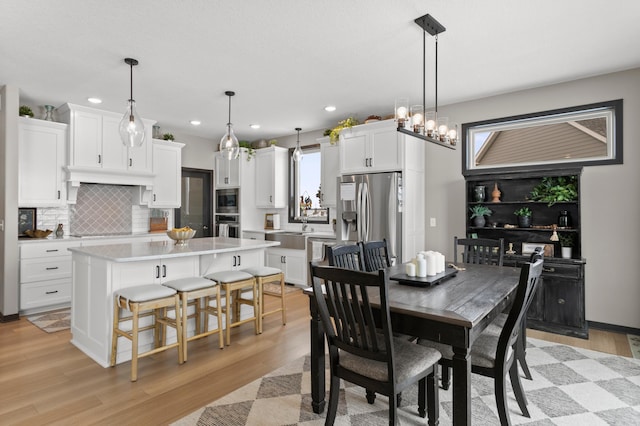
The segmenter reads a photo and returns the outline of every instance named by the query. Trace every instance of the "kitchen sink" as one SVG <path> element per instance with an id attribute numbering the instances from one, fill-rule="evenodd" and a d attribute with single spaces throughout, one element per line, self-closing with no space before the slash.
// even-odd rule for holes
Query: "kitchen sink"
<path id="1" fill-rule="evenodd" d="M 307 236 L 299 232 L 294 232 L 284 231 L 286 232 L 271 233 L 265 234 L 265 240 L 272 241 L 276 241 L 280 242 L 280 248 L 286 248 L 300 250 L 306 250 L 306 242 Z"/>

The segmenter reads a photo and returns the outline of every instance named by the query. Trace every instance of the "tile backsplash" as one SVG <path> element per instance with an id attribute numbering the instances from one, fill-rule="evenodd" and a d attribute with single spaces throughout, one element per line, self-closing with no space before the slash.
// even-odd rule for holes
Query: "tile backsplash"
<path id="1" fill-rule="evenodd" d="M 132 233 L 132 218 L 133 192 L 138 187 L 117 185 L 95 184 L 83 184 L 79 186 L 76 205 L 70 207 L 70 234 L 83 235 L 128 234 Z"/>

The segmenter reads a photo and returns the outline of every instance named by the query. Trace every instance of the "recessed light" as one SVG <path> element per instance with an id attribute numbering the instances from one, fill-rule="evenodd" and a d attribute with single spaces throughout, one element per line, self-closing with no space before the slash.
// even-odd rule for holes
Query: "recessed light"
<path id="1" fill-rule="evenodd" d="M 336 110 L 336 107 L 332 105 L 330 105 L 323 108 L 328 112 L 332 112 Z"/>
<path id="2" fill-rule="evenodd" d="M 197 126 L 201 124 L 202 123 L 198 120 L 191 120 L 190 123 L 191 124 L 195 126 Z"/>
<path id="3" fill-rule="evenodd" d="M 102 103 L 102 100 L 98 98 L 94 97 L 90 97 L 87 99 L 90 103 L 94 104 L 98 104 Z"/>
<path id="4" fill-rule="evenodd" d="M 253 129 L 259 129 L 261 127 L 260 124 L 252 124 L 249 126 Z"/>

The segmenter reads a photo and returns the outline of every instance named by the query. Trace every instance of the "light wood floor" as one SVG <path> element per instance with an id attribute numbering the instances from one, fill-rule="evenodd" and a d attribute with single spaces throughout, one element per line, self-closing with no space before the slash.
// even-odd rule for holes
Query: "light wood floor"
<path id="1" fill-rule="evenodd" d="M 106 424 L 111 425 L 156 425 L 167 424 L 309 352 L 309 334 L 308 298 L 299 291 L 287 295 L 288 311 L 288 324 L 282 327 L 278 313 L 265 319 L 264 333 L 256 337 L 250 324 L 233 330 L 231 346 L 219 350 L 216 336 L 189 343 L 189 361 L 179 367 L 175 349 L 139 360 L 138 382 L 132 384 L 129 379 L 130 362 L 111 368 L 102 368 L 69 343 L 70 331 L 46 334 L 23 318 L 18 321 L 0 324 L 0 425 L 16 424 L 35 425 L 49 424 L 72 425 Z M 589 340 L 575 339 L 531 330 L 528 336 L 626 356 L 631 354 L 625 335 L 591 330 Z"/>

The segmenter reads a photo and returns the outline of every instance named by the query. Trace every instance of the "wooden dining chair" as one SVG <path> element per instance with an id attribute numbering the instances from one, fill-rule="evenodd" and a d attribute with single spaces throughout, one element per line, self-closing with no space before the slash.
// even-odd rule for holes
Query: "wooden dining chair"
<path id="1" fill-rule="evenodd" d="M 527 262 L 522 266 L 520 277 L 513 304 L 502 329 L 499 335 L 485 331 L 480 335 L 471 348 L 470 355 L 472 367 L 472 372 L 494 379 L 494 390 L 499 417 L 501 425 L 511 425 L 510 418 L 508 413 L 506 376 L 509 375 L 516 400 L 524 416 L 530 417 L 527 406 L 527 402 L 518 372 L 516 357 L 522 322 L 533 299 L 539 283 L 543 265 L 543 259 L 538 259 L 533 263 Z M 436 349 L 442 353 L 440 364 L 447 369 L 452 367 L 453 351 L 450 346 L 423 339 L 419 339 L 417 344 Z"/>
<path id="2" fill-rule="evenodd" d="M 330 359 L 330 394 L 325 425 L 334 425 L 338 405 L 341 379 L 389 397 L 389 425 L 398 425 L 396 396 L 409 386 L 417 382 L 419 395 L 418 410 L 420 416 L 425 417 L 428 411 L 429 425 L 439 424 L 439 402 L 436 369 L 440 354 L 437 350 L 393 337 L 388 299 L 388 283 L 386 270 L 382 269 L 376 274 L 310 264 L 314 296 L 327 340 Z M 369 298 L 375 298 L 379 307 L 378 316 L 374 311 Z M 381 320 L 376 326 L 375 317 Z"/>
<path id="3" fill-rule="evenodd" d="M 356 244 L 350 244 L 346 245 L 336 245 L 332 246 L 326 245 L 326 257 L 329 265 L 341 268 L 359 271 L 365 271 L 362 249 L 360 245 Z"/>
<path id="4" fill-rule="evenodd" d="M 373 272 L 382 269 L 387 268 L 391 266 L 386 238 L 380 241 L 357 242 L 361 246 L 364 262 L 364 270 L 368 272 Z"/>
<path id="5" fill-rule="evenodd" d="M 503 266 L 504 252 L 504 238 L 496 240 L 483 238 L 468 238 L 460 239 L 454 236 L 454 262 L 459 262 L 458 250 L 461 245 L 463 249 L 462 254 L 462 263 L 481 264 L 491 264 Z"/>

